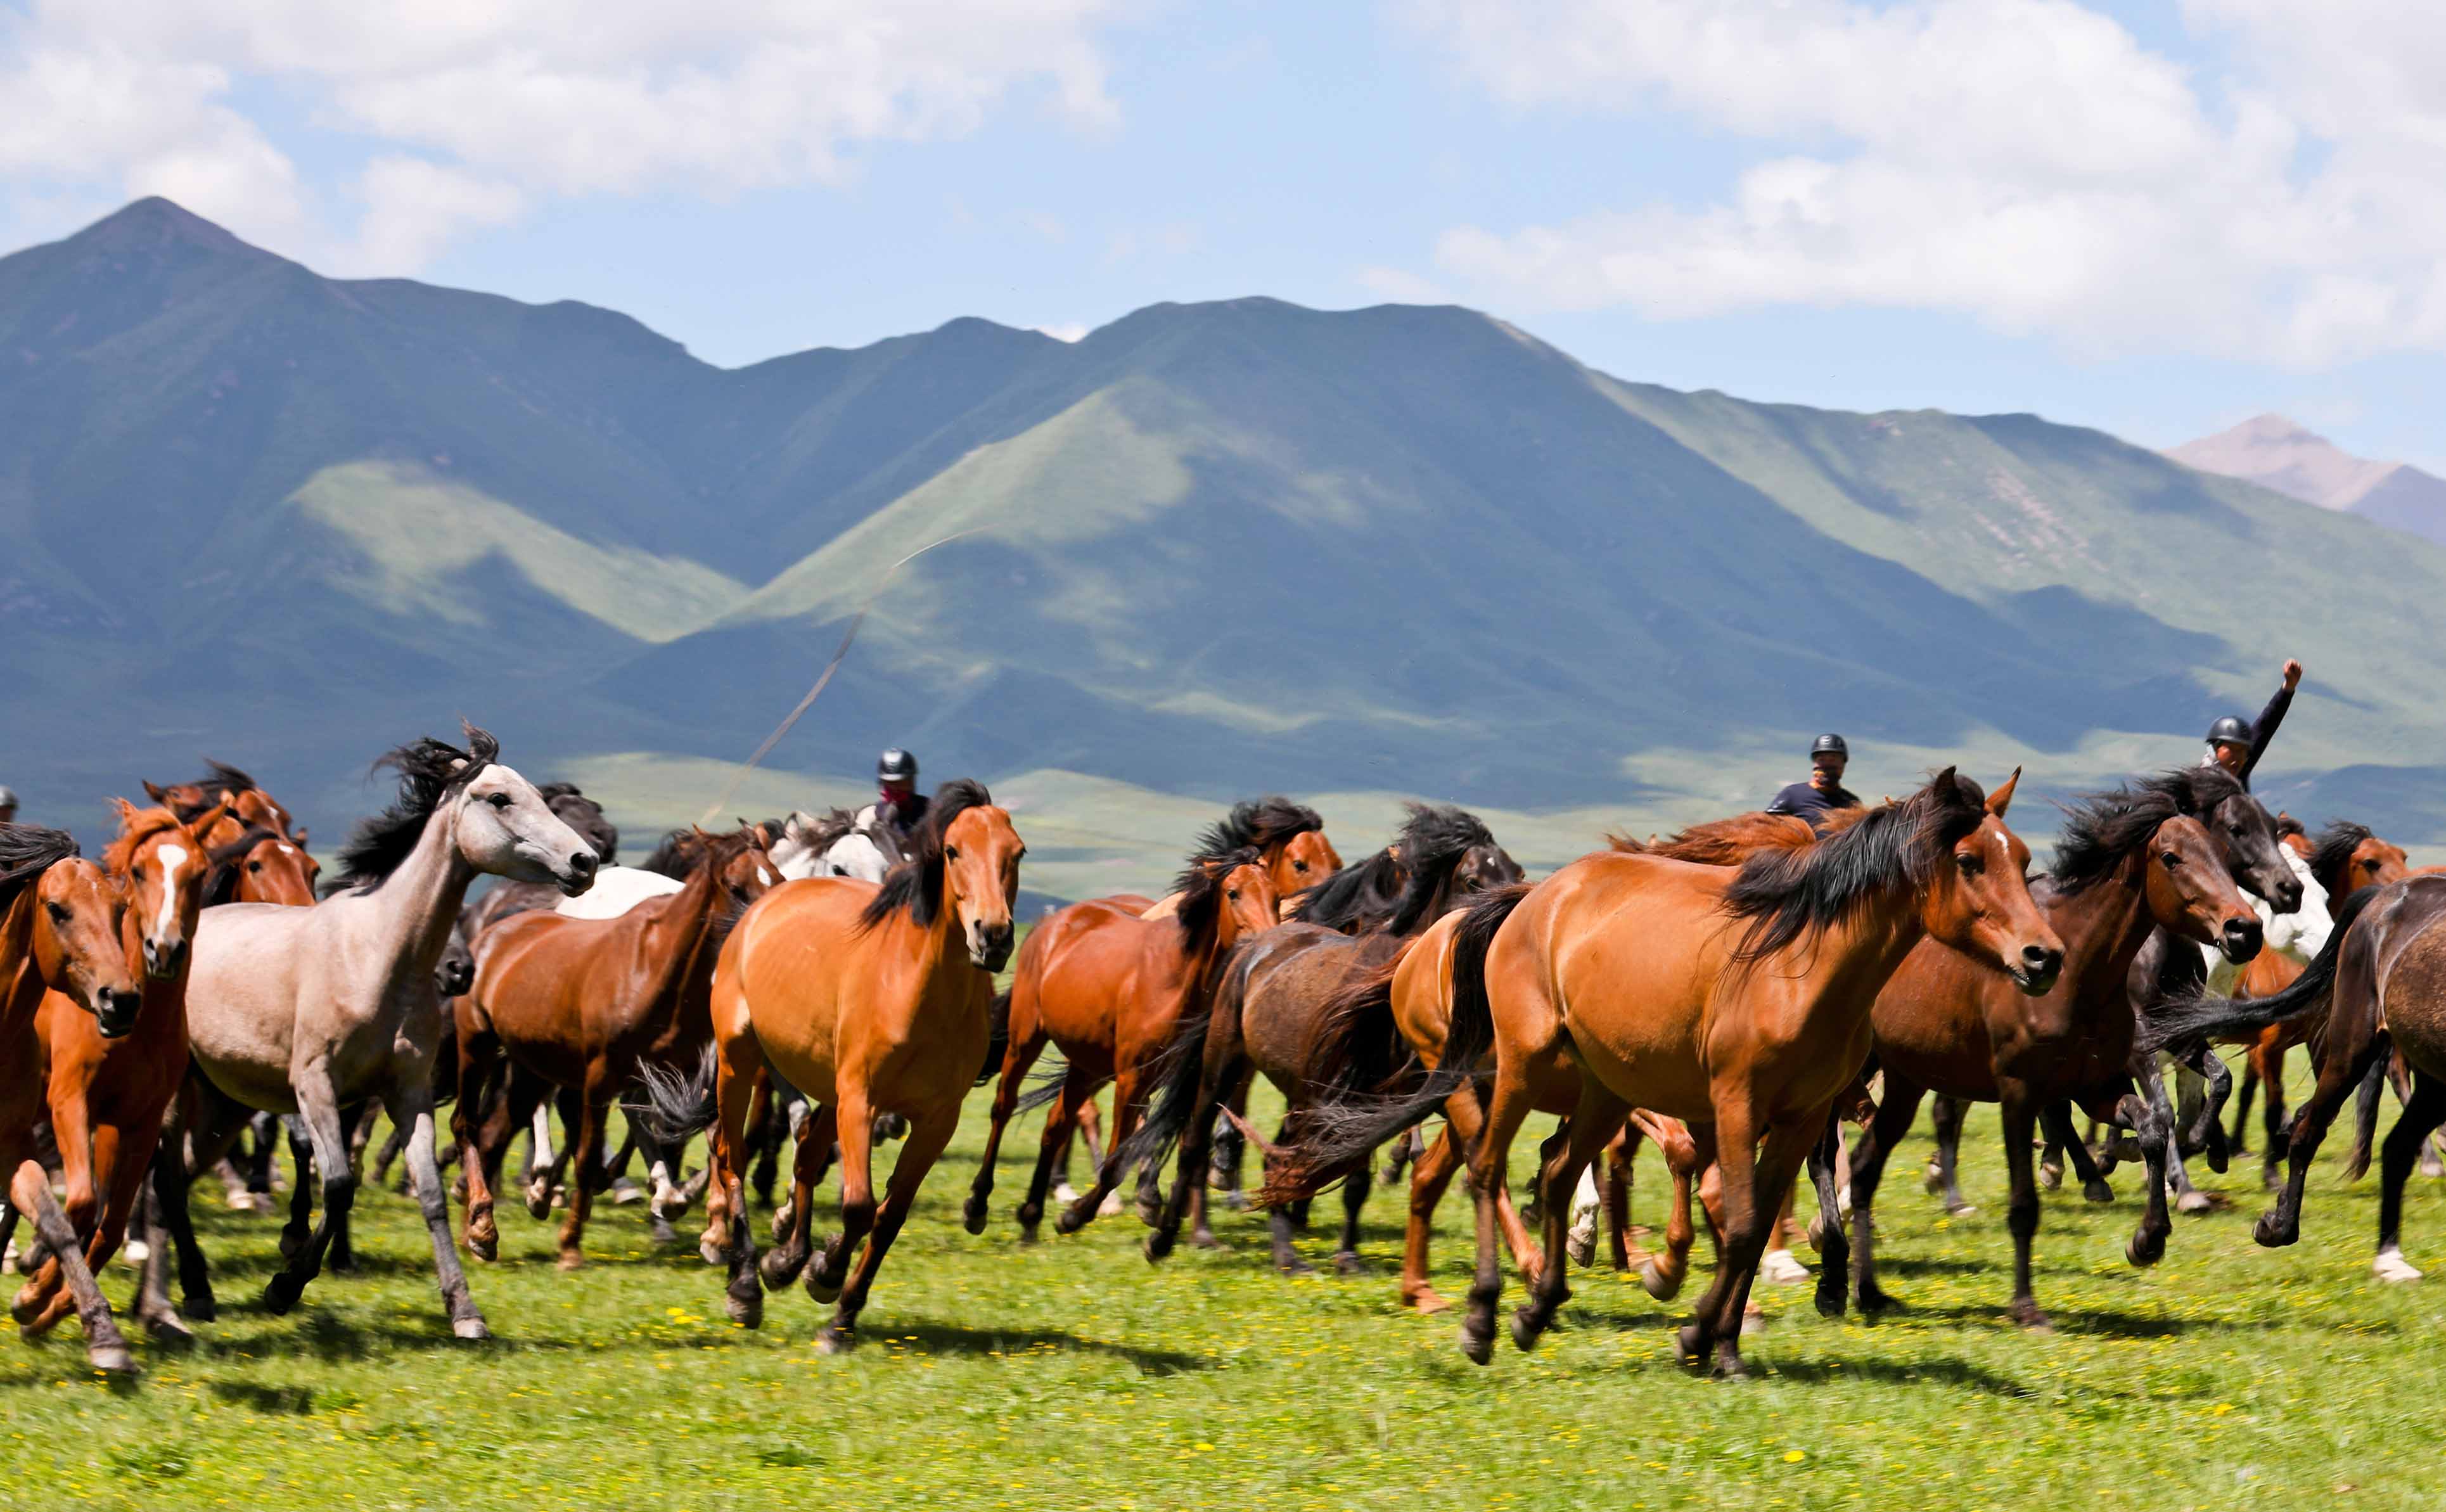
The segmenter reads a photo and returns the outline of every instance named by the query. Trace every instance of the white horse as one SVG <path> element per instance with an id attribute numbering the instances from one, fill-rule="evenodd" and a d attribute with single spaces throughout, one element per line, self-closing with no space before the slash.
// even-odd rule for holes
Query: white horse
<path id="1" fill-rule="evenodd" d="M 2328 896 L 2313 876 L 2307 862 L 2289 846 L 2281 846 L 2279 851 L 2304 888 L 2300 907 L 2292 914 L 2276 915 L 2266 901 L 2252 895 L 2249 899 L 2263 925 L 2263 949 L 2278 952 L 2306 967 L 2325 946 L 2332 928 Z M 2208 964 L 2208 992 L 2230 997 L 2246 967 L 2230 962 L 2216 946 L 2200 946 Z"/>
<path id="2" fill-rule="evenodd" d="M 837 808 L 821 817 L 796 810 L 785 820 L 783 836 L 769 853 L 783 878 L 838 877 L 880 883 L 902 857 L 896 840 L 889 832 L 861 822 L 861 817 Z"/>
<path id="3" fill-rule="evenodd" d="M 607 866 L 599 869 L 593 886 L 581 896 L 561 898 L 555 906 L 555 913 L 575 918 L 605 919 L 622 916 L 643 901 L 678 893 L 685 885 L 681 879 L 644 868 Z"/>
<path id="4" fill-rule="evenodd" d="M 432 1070 L 441 1024 L 434 974 L 470 884 L 479 873 L 553 884 L 574 897 L 594 879 L 598 856 L 514 769 L 499 764 L 494 737 L 467 726 L 465 751 L 429 738 L 400 748 L 382 759 L 402 773 L 399 802 L 360 828 L 342 853 L 342 889 L 313 909 L 235 903 L 205 911 L 197 928 L 186 1001 L 194 1062 L 216 1087 L 248 1108 L 299 1115 L 309 1137 L 325 1203 L 321 1225 L 265 1290 L 266 1308 L 276 1315 L 290 1311 L 321 1265 L 334 1228 L 352 1203 L 356 1184 L 340 1109 L 378 1096 L 409 1131 L 405 1161 L 434 1249 L 438 1282 L 456 1335 L 472 1340 L 490 1336 L 456 1257 L 444 1188 L 436 1165 Z"/>

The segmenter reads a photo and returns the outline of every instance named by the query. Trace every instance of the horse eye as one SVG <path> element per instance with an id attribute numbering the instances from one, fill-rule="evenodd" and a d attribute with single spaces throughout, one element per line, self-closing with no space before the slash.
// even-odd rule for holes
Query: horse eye
<path id="1" fill-rule="evenodd" d="M 1227 896 L 1230 900 L 1235 901 L 1239 899 L 1241 895 L 1238 889 L 1232 889 L 1227 891 Z"/>
<path id="2" fill-rule="evenodd" d="M 1308 863 L 1303 860 L 1293 862 L 1293 870 L 1298 874 L 1306 874 L 1309 869 Z"/>
<path id="3" fill-rule="evenodd" d="M 2160 861 L 2170 870 L 2178 867 L 2180 863 L 2180 859 L 2177 854 L 2169 850 L 2161 853 Z"/>
<path id="4" fill-rule="evenodd" d="M 1976 854 L 1960 854 L 1956 857 L 1958 868 L 1966 875 L 1976 876 L 1983 870 L 1984 862 Z"/>
<path id="5" fill-rule="evenodd" d="M 250 861 L 248 864 L 249 871 L 253 873 L 260 873 L 262 869 L 262 863 L 259 861 Z"/>
<path id="6" fill-rule="evenodd" d="M 511 797 L 505 793 L 495 793 L 486 800 L 495 809 L 506 809 L 511 804 Z"/>
<path id="7" fill-rule="evenodd" d="M 956 847 L 946 846 L 945 851 L 945 857 L 948 861 L 958 861 L 960 854 Z"/>
<path id="8" fill-rule="evenodd" d="M 68 908 L 57 902 L 48 902 L 46 906 L 51 920 L 57 925 L 66 925 L 70 920 L 71 916 Z"/>

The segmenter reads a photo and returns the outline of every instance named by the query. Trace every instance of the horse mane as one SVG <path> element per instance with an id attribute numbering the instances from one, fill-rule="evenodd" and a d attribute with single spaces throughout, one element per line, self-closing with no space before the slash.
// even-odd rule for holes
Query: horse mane
<path id="1" fill-rule="evenodd" d="M 0 910 L 11 905 L 19 894 L 56 862 L 81 854 L 78 842 L 66 832 L 45 826 L 0 822 Z"/>
<path id="2" fill-rule="evenodd" d="M 1397 860 L 1390 846 L 1345 866 L 1300 894 L 1300 902 L 1290 917 L 1294 921 L 1314 923 L 1345 932 L 1364 923 L 1369 916 L 1397 903 L 1404 884 L 1402 860 Z"/>
<path id="3" fill-rule="evenodd" d="M 1404 937 L 1432 920 L 1428 911 L 1448 896 L 1452 874 L 1474 847 L 1496 845 L 1491 830 L 1476 816 L 1455 805 L 1434 805 L 1413 803 L 1398 844 L 1409 875 L 1395 911 L 1385 925 L 1386 934 Z"/>
<path id="4" fill-rule="evenodd" d="M 683 880 L 692 872 L 700 843 L 695 830 L 686 825 L 665 832 L 654 849 L 640 864 L 640 869 Z"/>
<path id="5" fill-rule="evenodd" d="M 1240 865 L 1260 865 L 1261 853 L 1251 846 L 1218 858 L 1194 858 L 1172 884 L 1178 898 L 1174 917 L 1179 925 L 1184 954 L 1196 955 L 1215 939 L 1225 900 L 1224 880 Z"/>
<path id="6" fill-rule="evenodd" d="M 181 819 L 166 806 L 139 808 L 122 801 L 121 832 L 104 848 L 101 860 L 103 870 L 115 877 L 127 877 L 136 849 L 154 836 L 180 826 Z"/>
<path id="7" fill-rule="evenodd" d="M 803 812 L 794 813 L 792 818 L 805 821 L 800 827 L 801 838 L 812 851 L 819 855 L 856 830 L 856 814 L 845 807 L 834 807 L 820 817 Z"/>
<path id="8" fill-rule="evenodd" d="M 1820 837 L 1808 822 L 1797 816 L 1756 811 L 1691 825 L 1661 840 L 1652 837 L 1644 842 L 1618 832 L 1607 835 L 1609 847 L 1618 853 L 1652 856 L 1707 865 L 1736 866 L 1760 851 L 1794 851 L 1815 845 Z M 1866 810 L 1838 810 L 1851 819 L 1845 829 L 1865 816 Z"/>
<path id="9" fill-rule="evenodd" d="M 1278 794 L 1242 802 L 1234 805 L 1224 820 L 1210 827 L 1198 838 L 1192 859 L 1213 860 L 1244 849 L 1268 850 L 1302 833 L 1320 831 L 1326 826 L 1317 811 Z"/>
<path id="10" fill-rule="evenodd" d="M 2331 897 L 2338 896 L 2338 886 L 2358 847 L 2376 837 L 2368 827 L 2352 822 L 2333 821 L 2317 835 L 2308 865 L 2312 876 Z"/>
<path id="11" fill-rule="evenodd" d="M 1916 886 L 1931 876 L 1945 849 L 1985 819 L 1985 793 L 1975 781 L 1953 772 L 1943 789 L 1933 780 L 1903 802 L 1873 808 L 1847 829 L 1803 848 L 1758 852 L 1745 860 L 1723 897 L 1723 911 L 1749 923 L 1734 959 L 1744 964 L 1771 955 L 1803 936 L 1839 925 L 1884 889 L 1907 881 Z"/>
<path id="12" fill-rule="evenodd" d="M 907 859 L 892 870 L 860 915 L 859 929 L 867 932 L 882 925 L 894 913 L 905 910 L 912 922 L 921 928 L 932 926 L 938 912 L 946 864 L 944 837 L 952 822 L 970 808 L 988 806 L 993 803 L 985 784 L 966 778 L 949 780 L 937 788 Z"/>
<path id="13" fill-rule="evenodd" d="M 2060 895 L 2078 895 L 2113 873 L 2134 851 L 2144 845 L 2158 827 L 2172 818 L 2198 813 L 2192 803 L 2192 788 L 2184 770 L 2177 769 L 2141 778 L 2117 788 L 2085 795 L 2067 806 L 2065 825 L 2059 840 L 2050 876 Z"/>
<path id="14" fill-rule="evenodd" d="M 2272 818 L 2279 840 L 2297 837 L 2307 839 L 2306 825 L 2287 812 L 2280 812 Z"/>
<path id="15" fill-rule="evenodd" d="M 2219 765 L 2199 765 L 2171 769 L 2165 776 L 2178 778 L 2189 784 L 2192 805 L 2189 812 L 2203 816 L 2211 815 L 2220 805 L 2235 797 L 2248 797 L 2248 790 L 2241 782 Z"/>
<path id="16" fill-rule="evenodd" d="M 425 823 L 448 793 L 461 788 L 498 758 L 498 743 L 490 733 L 470 724 L 461 726 L 469 747 L 463 750 L 429 736 L 390 750 L 374 763 L 371 769 L 392 768 L 399 773 L 398 798 L 382 814 L 361 822 L 338 855 L 338 877 L 324 889 L 327 897 L 341 891 L 374 892 L 415 849 Z"/>

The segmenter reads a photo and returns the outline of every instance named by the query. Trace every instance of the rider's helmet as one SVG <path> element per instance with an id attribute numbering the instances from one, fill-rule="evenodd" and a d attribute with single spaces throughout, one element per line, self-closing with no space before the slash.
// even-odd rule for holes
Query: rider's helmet
<path id="1" fill-rule="evenodd" d="M 918 764 L 913 754 L 899 747 L 891 747 L 882 751 L 877 764 L 877 776 L 879 781 L 914 783 L 918 774 Z"/>
<path id="2" fill-rule="evenodd" d="M 2245 721 L 2235 716 L 2230 715 L 2216 719 L 2210 728 L 2205 738 L 2210 745 L 2231 744 L 2248 746 L 2252 737 L 2251 728 Z"/>
<path id="3" fill-rule="evenodd" d="M 1813 759 L 1818 756 L 1830 754 L 1848 761 L 1848 747 L 1843 738 L 1838 734 L 1830 732 L 1819 735 L 1813 743 L 1810 753 Z"/>

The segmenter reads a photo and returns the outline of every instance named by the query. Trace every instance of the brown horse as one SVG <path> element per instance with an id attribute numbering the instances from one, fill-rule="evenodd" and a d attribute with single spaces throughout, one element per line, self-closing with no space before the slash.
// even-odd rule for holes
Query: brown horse
<path id="1" fill-rule="evenodd" d="M 1395 845 L 1407 879 L 1393 910 L 1378 928 L 1352 936 L 1336 926 L 1362 923 L 1374 914 L 1345 907 L 1365 896 L 1337 876 L 1309 896 L 1335 905 L 1242 944 L 1227 964 L 1208 1014 L 1184 1018 L 1161 1097 L 1130 1158 L 1154 1158 L 1175 1141 L 1179 1146 L 1178 1175 L 1145 1251 L 1152 1261 L 1169 1255 L 1184 1219 L 1194 1219 L 1193 1243 L 1216 1247 L 1207 1218 L 1203 1174 L 1218 1109 L 1236 1106 L 1252 1076 L 1263 1073 L 1289 1103 L 1285 1131 L 1298 1127 L 1311 1103 L 1386 1084 L 1408 1057 L 1408 1049 L 1381 1017 L 1371 1018 L 1372 1032 L 1353 1032 L 1353 1020 L 1336 1011 L 1356 983 L 1375 981 L 1426 931 L 1487 881 L 1510 887 L 1522 874 L 1479 820 L 1457 807 L 1414 804 Z M 1344 1219 L 1333 1263 L 1345 1274 L 1360 1274 L 1359 1219 L 1370 1185 L 1364 1160 L 1344 1185 Z M 1310 1270 L 1293 1247 L 1294 1207 L 1304 1193 L 1269 1205 L 1273 1262 L 1286 1275 Z"/>
<path id="2" fill-rule="evenodd" d="M 210 862 L 201 837 L 227 812 L 225 799 L 190 823 L 162 806 L 141 810 L 122 800 L 117 803 L 122 833 L 103 853 L 103 867 L 124 895 L 121 930 L 129 971 L 142 973 L 141 1007 L 127 1032 L 105 1037 L 96 1018 L 66 992 L 47 992 L 36 1013 L 36 1030 L 48 1060 L 47 1103 L 66 1191 L 66 1211 L 85 1245 L 85 1263 L 98 1273 L 118 1251 L 143 1189 L 172 1101 L 188 1072 L 184 992 L 187 959 Z M 27 1280 L 11 1312 L 30 1335 L 53 1328 L 71 1307 L 55 1256 Z M 158 1341 L 192 1344 L 192 1334 L 175 1314 L 149 1257 L 135 1311 Z"/>
<path id="3" fill-rule="evenodd" d="M 815 1258 L 806 1284 L 818 1302 L 838 1297 L 837 1313 L 817 1336 L 821 1352 L 847 1350 L 874 1280 L 928 1172 L 950 1142 L 965 1092 L 977 1081 L 991 1032 L 992 974 L 1007 963 L 1013 944 L 1012 910 L 1024 843 L 982 784 L 957 779 L 938 788 L 907 860 L 880 886 L 849 879 L 813 878 L 783 882 L 751 907 L 722 948 L 712 993 L 717 1108 L 703 1253 L 729 1268 L 727 1308 L 736 1322 L 761 1324 L 762 1297 L 742 1183 L 743 1131 L 759 1068 L 766 1064 L 818 1106 L 800 1132 L 793 1174 L 793 1228 L 763 1277 L 778 1287 L 809 1264 L 814 1181 L 837 1137 L 840 1147 L 842 1229 Z M 878 1211 L 871 1164 L 874 1116 L 900 1112 L 912 1125 Z M 649 1078 L 656 1106 L 675 1119 L 693 1100 L 690 1090 Z M 848 1267 L 862 1241 L 867 1246 L 854 1276 Z"/>
<path id="4" fill-rule="evenodd" d="M 45 1114 L 37 1016 L 45 992 L 61 990 L 94 1017 L 104 1035 L 128 1033 L 141 1011 L 142 997 L 119 934 L 124 898 L 99 867 L 79 858 L 75 841 L 60 830 L 0 822 L 0 1171 L 7 1171 L 9 1202 L 31 1219 L 38 1238 L 57 1258 L 84 1329 L 89 1364 L 99 1370 L 128 1373 L 136 1367 L 83 1254 L 82 1241 L 56 1200 L 38 1154 L 37 1128 Z"/>
<path id="5" fill-rule="evenodd" d="M 195 782 L 163 786 L 148 782 L 142 785 L 155 803 L 173 812 L 183 822 L 198 825 L 198 834 L 208 846 L 220 846 L 250 830 L 262 830 L 281 838 L 302 851 L 309 840 L 306 827 L 295 825 L 289 811 L 246 772 L 223 763 L 207 759 L 212 775 Z M 208 825 L 200 824 L 208 811 L 219 808 L 222 815 Z"/>
<path id="6" fill-rule="evenodd" d="M 1274 927 L 1278 898 L 1255 849 L 1245 849 L 1217 858 L 1194 860 L 1174 885 L 1177 903 L 1173 918 L 1149 920 L 1102 902 L 1074 903 L 1037 927 L 1020 949 L 1007 1004 L 1008 1030 L 984 1154 L 963 1214 L 969 1233 L 983 1233 L 1001 1138 L 1019 1100 L 1020 1085 L 1049 1041 L 1061 1049 L 1067 1069 L 1050 1090 L 1050 1106 L 1026 1196 L 1016 1213 L 1024 1236 L 1032 1238 L 1040 1221 L 1056 1155 L 1071 1133 L 1075 1115 L 1108 1080 L 1116 1087 L 1113 1133 L 1091 1190 L 1070 1202 L 1058 1220 L 1058 1232 L 1068 1234 L 1089 1222 L 1120 1178 L 1119 1150 L 1143 1115 L 1152 1063 L 1172 1040 L 1182 1015 L 1207 1011 L 1218 961 L 1241 937 Z M 1151 1165 L 1140 1180 L 1139 1206 L 1151 1211 L 1156 1201 Z"/>
<path id="7" fill-rule="evenodd" d="M 1473 907 L 1454 933 L 1452 1014 L 1444 1062 L 1412 1097 L 1326 1111 L 1283 1156 L 1274 1182 L 1288 1191 L 1339 1169 L 1395 1130 L 1446 1104 L 1493 1049 L 1493 1095 L 1471 1160 L 1477 1207 L 1477 1274 L 1462 1329 L 1463 1352 L 1480 1364 L 1490 1358 L 1501 1284 L 1496 1203 L 1513 1142 L 1533 1106 L 1531 1069 L 1573 1053 L 1582 1068 L 1581 1100 L 1540 1172 L 1545 1259 L 1513 1328 L 1516 1343 L 1532 1348 L 1569 1294 L 1562 1256 L 1571 1196 L 1581 1170 L 1635 1106 L 1714 1131 L 1727 1235 L 1715 1280 L 1679 1341 L 1684 1358 L 1740 1373 L 1740 1323 L 1778 1199 L 1811 1147 L 1831 1137 L 1831 1116 L 1870 1053 L 1870 1008 L 1886 979 L 1929 935 L 1998 964 L 2035 996 L 2054 984 L 2063 948 L 2028 896 L 2025 848 L 2001 820 L 2012 784 L 1989 798 L 1948 766 L 1914 794 L 1814 846 L 1756 856 L 1736 870 L 1609 851 L 1578 860 L 1540 884 L 1491 894 Z M 1845 1247 L 1839 1230 L 1829 1230 L 1818 1306 L 1840 1312 Z M 1820 1174 L 1820 1205 L 1834 1209 L 1831 1169 Z"/>
<path id="8" fill-rule="evenodd" d="M 1924 1093 L 2001 1104 L 2004 1156 L 2011 1185 L 2008 1223 L 2015 1248 L 2013 1320 L 2027 1329 L 2049 1326 L 2031 1290 L 2031 1249 L 2041 1208 L 2032 1165 L 2032 1134 L 2067 1099 L 2139 1130 L 2152 1164 L 2146 1215 L 2126 1250 L 2134 1264 L 2154 1264 L 2170 1232 L 2163 1178 L 2164 1134 L 2130 1075 L 2134 1015 L 2126 984 L 2133 960 L 2155 928 L 2221 949 L 2229 960 L 2247 961 L 2261 950 L 2261 924 L 2194 809 L 2189 773 L 2177 772 L 2086 798 L 2070 809 L 2052 872 L 2032 894 L 2066 951 L 2061 971 L 2051 989 L 2034 998 L 1995 967 L 1929 937 L 1916 946 L 1876 996 L 1872 1018 L 1875 1063 L 1885 1078 L 1876 1116 L 1851 1152 L 1853 1285 L 1863 1313 L 1895 1305 L 1874 1279 L 1872 1213 L 1886 1161 L 1912 1122 Z M 2109 1196 L 2099 1182 L 2089 1189 L 2095 1200 Z"/>
<path id="9" fill-rule="evenodd" d="M 493 926 L 479 941 L 480 964 L 473 991 L 454 1000 L 459 1098 L 453 1110 L 453 1134 L 469 1158 L 463 1241 L 470 1253 L 489 1261 L 499 1253 L 493 1192 L 507 1145 L 554 1086 L 576 1090 L 578 1119 L 571 1145 L 576 1172 L 558 1242 L 560 1269 L 579 1267 L 611 1103 L 638 1082 L 646 1064 L 693 1068 L 711 1038 L 709 999 L 713 966 L 729 922 L 780 880 L 766 853 L 764 833 L 752 827 L 706 839 L 680 892 L 645 900 L 612 918 L 572 917 L 546 909 L 517 914 Z M 492 1104 L 492 1083 L 505 1074 L 507 1095 L 478 1130 L 473 1125 Z"/>
<path id="10" fill-rule="evenodd" d="M 1324 832 L 1324 822 L 1315 810 L 1277 794 L 1242 802 L 1198 838 L 1192 851 L 1192 861 L 1214 860 L 1246 850 L 1255 849 L 1285 911 L 1295 905 L 1302 895 L 1343 868 L 1341 858 Z M 1177 904 L 1176 894 L 1153 903 L 1141 911 L 1147 917 L 1166 917 Z"/>

